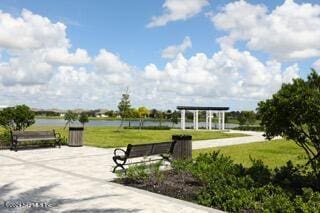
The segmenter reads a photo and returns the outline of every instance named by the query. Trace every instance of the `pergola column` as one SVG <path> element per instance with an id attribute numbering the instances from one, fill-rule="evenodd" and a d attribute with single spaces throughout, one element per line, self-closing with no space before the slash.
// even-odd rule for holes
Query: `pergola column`
<path id="1" fill-rule="evenodd" d="M 209 130 L 212 130 L 212 112 L 210 109 L 209 114 Z"/>
<path id="2" fill-rule="evenodd" d="M 181 124 L 181 129 L 184 130 L 185 130 L 185 111 L 183 108 L 181 111 L 181 122 L 180 120 Z"/>
<path id="3" fill-rule="evenodd" d="M 218 129 L 221 130 L 221 112 L 220 111 L 216 112 L 218 113 Z"/>
<path id="4" fill-rule="evenodd" d="M 206 129 L 210 128 L 209 127 L 209 114 L 207 110 L 206 112 Z"/>
<path id="5" fill-rule="evenodd" d="M 198 130 L 198 110 L 194 110 L 193 113 L 193 126 L 194 130 Z"/>
<path id="6" fill-rule="evenodd" d="M 222 130 L 225 130 L 225 111 L 222 111 Z"/>
<path id="7" fill-rule="evenodd" d="M 199 110 L 196 110 L 195 113 L 196 117 L 195 121 L 196 119 L 195 128 L 197 131 L 199 127 L 199 120 L 198 122 L 199 116 Z"/>

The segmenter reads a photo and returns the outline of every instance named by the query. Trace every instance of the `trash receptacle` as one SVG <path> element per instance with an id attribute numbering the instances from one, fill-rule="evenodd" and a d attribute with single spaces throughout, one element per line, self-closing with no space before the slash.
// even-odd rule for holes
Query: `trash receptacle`
<path id="1" fill-rule="evenodd" d="M 172 138 L 173 141 L 177 141 L 176 142 L 173 153 L 173 159 L 176 160 L 185 160 L 192 159 L 192 136 L 190 135 L 173 135 Z"/>
<path id="2" fill-rule="evenodd" d="M 84 128 L 82 127 L 69 127 L 69 132 L 68 145 L 74 147 L 78 147 L 83 146 L 83 132 Z"/>

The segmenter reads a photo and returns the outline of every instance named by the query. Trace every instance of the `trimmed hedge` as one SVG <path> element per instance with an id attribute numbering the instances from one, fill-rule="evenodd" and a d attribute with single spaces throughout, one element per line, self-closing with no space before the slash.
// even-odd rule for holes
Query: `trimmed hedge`
<path id="1" fill-rule="evenodd" d="M 264 131 L 264 128 L 261 126 L 240 126 L 232 128 L 235 130 L 250 131 Z"/>
<path id="2" fill-rule="evenodd" d="M 138 126 L 133 126 L 129 127 L 127 126 L 123 128 L 126 129 L 136 129 L 151 130 L 170 130 L 171 128 L 167 126 L 142 126 L 141 128 Z"/>

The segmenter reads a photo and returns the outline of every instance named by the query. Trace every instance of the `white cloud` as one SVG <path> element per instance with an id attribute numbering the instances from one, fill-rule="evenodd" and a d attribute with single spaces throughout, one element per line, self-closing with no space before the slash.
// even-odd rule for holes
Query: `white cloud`
<path id="1" fill-rule="evenodd" d="M 48 64 L 43 60 L 41 52 L 35 51 L 31 54 L 28 50 L 24 53 L 19 53 L 19 56 L 11 57 L 8 62 L 0 62 L 0 74 L 2 78 L 0 79 L 3 84 L 10 86 L 18 84 L 32 85 L 35 84 L 45 84 L 51 77 L 53 73 L 53 69 L 52 65 Z"/>
<path id="2" fill-rule="evenodd" d="M 78 64 L 86 64 L 90 62 L 90 58 L 88 55 L 87 51 L 83 49 L 76 49 L 75 53 L 69 53 L 67 49 L 65 48 L 51 48 L 46 54 L 46 59 L 49 63 L 56 64 L 63 64 L 67 65 Z"/>
<path id="3" fill-rule="evenodd" d="M 160 16 L 154 16 L 148 24 L 147 27 L 155 27 L 164 26 L 169 22 L 181 20 L 185 20 L 190 18 L 201 12 L 203 8 L 209 4 L 208 0 L 165 0 L 164 5 L 163 3 L 164 13 Z"/>
<path id="4" fill-rule="evenodd" d="M 69 41 L 66 37 L 66 27 L 63 23 L 58 22 L 54 24 L 48 18 L 37 15 L 27 10 L 22 10 L 20 17 L 14 17 L 8 13 L 4 13 L 0 11 L 0 47 L 11 49 L 24 49 L 26 48 L 35 49 L 47 47 L 69 47 Z"/>
<path id="5" fill-rule="evenodd" d="M 316 4 L 313 5 L 308 3 L 297 4 L 292 0 L 287 0 L 281 5 L 269 12 L 267 8 L 263 5 L 257 5 L 251 4 L 243 0 L 240 0 L 226 5 L 221 12 L 211 18 L 216 27 L 229 33 L 228 36 L 229 42 L 245 41 L 249 49 L 267 52 L 273 57 L 278 60 L 298 60 L 313 57 L 320 56 L 320 6 Z"/>
<path id="6" fill-rule="evenodd" d="M 288 82 L 298 76 L 299 67 L 295 64 L 284 69 L 279 61 L 273 60 L 263 62 L 247 51 L 240 51 L 233 46 L 233 39 L 229 36 L 220 39 L 221 50 L 208 57 L 205 53 L 198 53 L 189 58 L 183 56 L 183 51 L 191 46 L 191 39 L 186 37 L 180 45 L 168 47 L 164 55 L 169 58 L 175 57 L 167 63 L 164 68 L 159 68 L 152 62 L 141 71 L 126 62 L 118 55 L 103 48 L 96 56 L 89 56 L 85 49 L 76 49 L 74 53 L 70 52 L 70 45 L 66 33 L 66 27 L 60 23 L 54 24 L 48 19 L 24 10 L 20 17 L 15 18 L 8 14 L 0 13 L 0 19 L 7 23 L 0 22 L 0 33 L 5 29 L 12 33 L 19 33 L 27 37 L 25 41 L 31 41 L 27 44 L 23 43 L 14 44 L 7 38 L 1 37 L 0 42 L 0 48 L 5 52 L 5 57 L 0 58 L 0 97 L 3 105 L 11 105 L 24 103 L 37 107 L 63 107 L 68 108 L 81 107 L 85 108 L 104 107 L 115 107 L 124 89 L 129 86 L 134 106 L 143 105 L 163 108 L 172 107 L 178 104 L 200 104 L 227 103 L 231 100 L 257 101 L 269 96 L 279 88 L 282 82 Z M 48 34 L 41 31 L 42 27 L 56 32 L 52 32 L 55 36 L 44 37 Z M 26 32 L 16 32 L 18 27 L 14 27 L 17 23 L 21 24 L 20 28 Z M 48 39 L 48 43 L 42 42 Z M 232 22 L 229 26 L 233 26 Z"/>
<path id="7" fill-rule="evenodd" d="M 33 13 L 24 9 L 19 17 L 14 17 L 7 13 L 0 12 L 0 49 L 5 49 L 9 59 L 5 60 L 0 58 L 0 71 L 2 84 L 11 86 L 19 84 L 24 85 L 43 84 L 47 83 L 54 74 L 58 66 L 63 65 L 79 65 L 89 63 L 90 59 L 86 50 L 77 48 L 74 54 L 69 52 L 70 45 L 71 46 L 66 34 L 66 26 L 60 22 L 54 23 L 47 18 Z"/>
<path id="8" fill-rule="evenodd" d="M 101 49 L 99 55 L 95 57 L 95 58 L 94 62 L 98 69 L 108 73 L 121 72 L 126 72 L 130 70 L 130 69 L 129 65 L 122 61 L 119 56 L 112 53 L 104 49 Z"/>
<path id="9" fill-rule="evenodd" d="M 168 47 L 163 50 L 162 49 L 161 56 L 164 58 L 171 58 L 169 59 L 175 58 L 178 54 L 179 53 L 184 53 L 185 50 L 192 47 L 192 42 L 190 38 L 191 37 L 186 36 L 182 42 L 181 44 L 177 45 L 172 45 Z"/>
<path id="10" fill-rule="evenodd" d="M 158 94 L 163 94 L 156 97 L 162 96 L 166 93 L 174 93 L 178 96 L 183 97 L 197 97 L 200 99 L 223 98 L 248 98 L 258 100 L 268 97 L 279 88 L 283 82 L 287 82 L 298 76 L 298 68 L 295 64 L 282 71 L 281 64 L 275 61 L 270 61 L 263 63 L 246 51 L 242 52 L 236 49 L 229 47 L 221 50 L 209 58 L 204 53 L 199 53 L 187 60 L 181 53 L 171 62 L 167 63 L 164 69 L 160 70 L 153 64 L 146 66 L 144 76 L 145 78 L 157 82 L 153 85 L 158 85 L 157 90 Z"/>

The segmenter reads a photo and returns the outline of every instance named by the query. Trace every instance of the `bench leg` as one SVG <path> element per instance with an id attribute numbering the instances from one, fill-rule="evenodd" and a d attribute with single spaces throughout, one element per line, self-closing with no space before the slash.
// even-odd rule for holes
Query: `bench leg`
<path id="1" fill-rule="evenodd" d="M 57 144 L 60 149 L 61 147 L 61 140 L 59 138 L 57 141 L 56 139 L 55 146 L 55 148 Z"/>
<path id="2" fill-rule="evenodd" d="M 172 161 L 172 159 L 171 161 L 170 156 L 159 155 L 163 158 L 163 160 L 169 161 L 167 162 L 171 163 Z"/>
<path id="3" fill-rule="evenodd" d="M 124 166 L 120 164 L 119 164 L 115 166 L 112 172 L 115 173 L 116 169 L 119 167 L 120 167 L 124 170 L 125 170 Z"/>
<path id="4" fill-rule="evenodd" d="M 11 152 L 12 151 L 16 151 L 17 153 L 17 146 L 18 142 L 16 141 L 12 141 L 10 147 Z"/>
<path id="5" fill-rule="evenodd" d="M 113 170 L 113 172 L 114 174 L 116 170 L 119 166 L 120 167 L 124 170 L 125 170 L 124 166 L 127 160 L 126 159 L 121 163 L 119 163 L 115 157 L 113 157 L 113 161 L 114 161 L 116 165 Z"/>

